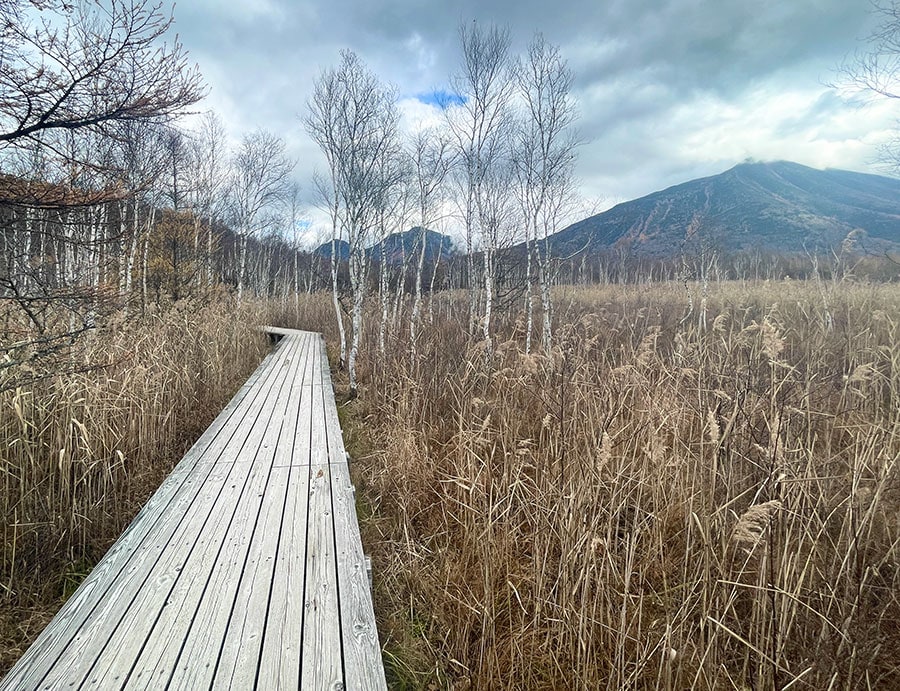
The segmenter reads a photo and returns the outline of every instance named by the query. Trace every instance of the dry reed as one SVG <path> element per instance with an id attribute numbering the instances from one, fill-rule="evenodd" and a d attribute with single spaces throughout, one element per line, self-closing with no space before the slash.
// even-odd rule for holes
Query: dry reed
<path id="1" fill-rule="evenodd" d="M 557 345 L 550 353 L 524 354 L 521 322 L 501 324 L 492 361 L 464 333 L 466 303 L 439 295 L 435 323 L 414 362 L 399 335 L 389 356 L 363 362 L 367 384 L 352 406 L 373 450 L 355 464 L 368 506 L 365 536 L 375 556 L 376 604 L 392 682 L 399 688 L 764 689 L 900 688 L 900 523 L 900 287 L 846 283 L 831 285 L 826 311 L 818 285 L 789 283 L 712 285 L 707 303 L 708 328 L 687 310 L 682 285 L 561 289 Z"/>
<path id="2" fill-rule="evenodd" d="M 264 310 L 258 305 L 235 306 L 226 301 L 206 306 L 184 302 L 137 317 L 114 316 L 97 331 L 83 337 L 67 353 L 67 372 L 37 372 L 30 383 L 0 392 L 0 508 L 3 518 L 4 548 L 0 556 L 0 673 L 10 665 L 130 522 L 131 518 L 260 360 L 267 346 L 254 327 Z M 4 375 L 17 378 L 16 368 L 6 368 Z"/>
<path id="3" fill-rule="evenodd" d="M 467 301 L 450 293 L 437 294 L 426 313 L 434 317 L 412 356 L 399 323 L 384 357 L 373 346 L 360 363 L 361 395 L 346 405 L 365 540 L 373 554 L 377 613 L 390 681 L 395 688 L 768 689 L 900 688 L 900 467 L 900 287 L 852 284 L 785 284 L 712 284 L 703 316 L 688 313 L 683 285 L 561 289 L 557 296 L 557 346 L 549 353 L 525 353 L 522 321 L 500 320 L 492 358 L 465 334 Z M 174 314 L 146 332 L 176 332 L 189 322 L 209 335 L 224 330 L 228 338 L 201 339 L 172 357 L 156 350 L 133 330 L 96 346 L 116 356 L 97 384 L 64 377 L 35 392 L 8 392 L 1 430 L 15 451 L 4 464 L 8 534 L 3 573 L 7 602 L 24 597 L 27 571 L 53 553 L 58 563 L 94 558 L 126 522 L 124 505 L 147 491 L 168 469 L 154 462 L 154 444 L 174 444 L 176 459 L 187 442 L 166 425 L 204 397 L 192 383 L 203 379 L 203 356 L 223 382 L 240 369 L 244 319 Z M 331 305 L 324 295 L 267 306 L 268 321 L 326 332 L 334 345 Z M 370 319 L 368 344 L 376 343 L 377 325 Z M 37 506 L 27 520 L 17 506 Z M 65 589 L 45 573 L 38 580 Z"/>

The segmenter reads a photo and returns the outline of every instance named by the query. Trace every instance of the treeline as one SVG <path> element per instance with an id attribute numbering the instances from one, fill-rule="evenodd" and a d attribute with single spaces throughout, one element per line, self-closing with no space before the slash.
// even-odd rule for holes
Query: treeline
<path id="1" fill-rule="evenodd" d="M 52 354 L 107 313 L 145 311 L 151 305 L 229 290 L 239 301 L 247 294 L 283 297 L 330 285 L 341 338 L 341 359 L 348 367 L 354 387 L 364 301 L 375 291 L 381 306 L 380 345 L 403 301 L 413 348 L 421 325 L 424 294 L 437 288 L 468 288 L 470 328 L 490 347 L 492 314 L 508 296 L 509 285 L 525 293 L 530 332 L 536 304 L 542 305 L 544 342 L 550 343 L 552 269 L 550 254 L 537 248 L 555 228 L 572 196 L 575 110 L 569 95 L 573 77 L 557 48 L 536 35 L 524 57 L 511 55 L 509 33 L 496 27 L 461 28 L 462 65 L 451 81 L 453 93 L 441 104 L 442 124 L 410 133 L 400 127 L 397 90 L 382 83 L 352 52 L 343 52 L 340 65 L 319 75 L 302 124 L 324 153 L 328 170 L 314 178 L 311 193 L 331 221 L 332 253 L 301 250 L 302 204 L 283 140 L 261 129 L 244 135 L 236 148 L 230 148 L 220 119 L 209 113 L 188 127 L 185 114 L 205 96 L 205 85 L 178 42 L 168 35 L 172 19 L 150 0 L 114 0 L 101 4 L 10 0 L 1 4 L 4 64 L 0 73 L 0 237 L 3 244 L 0 286 L 9 360 L 15 364 Z M 429 256 L 424 231 L 398 257 L 387 257 L 384 239 L 412 227 L 442 227 L 450 217 L 464 227 L 465 248 L 457 257 Z M 524 239 L 528 251 L 504 265 L 506 250 Z M 336 249 L 346 243 L 346 261 Z"/>
<path id="2" fill-rule="evenodd" d="M 705 283 L 723 281 L 825 280 L 830 281 L 854 280 L 895 281 L 900 277 L 900 265 L 891 254 L 852 250 L 830 253 L 787 253 L 761 249 L 734 252 L 718 251 L 687 253 L 662 258 L 644 257 L 614 248 L 595 252 L 583 252 L 571 257 L 553 259 L 552 263 L 558 285 L 642 284 L 673 281 Z"/>
<path id="3" fill-rule="evenodd" d="M 339 336 L 341 361 L 347 364 L 351 388 L 356 387 L 356 368 L 369 275 L 366 247 L 403 227 L 408 219 L 426 229 L 452 215 L 463 231 L 465 264 L 456 272 L 457 284 L 469 290 L 468 330 L 491 351 L 495 310 L 500 306 L 507 274 L 524 268 L 523 288 L 529 350 L 537 305 L 540 305 L 542 343 L 548 348 L 552 338 L 552 259 L 547 243 L 573 202 L 575 156 L 580 141 L 575 128 L 577 112 L 570 94 L 574 76 L 557 48 L 537 33 L 522 56 L 513 55 L 507 29 L 464 24 L 459 31 L 461 64 L 449 81 L 452 92 L 431 94 L 440 106 L 441 120 L 410 135 L 402 133 L 396 90 L 380 80 L 353 52 L 345 51 L 338 66 L 320 73 L 303 122 L 308 133 L 324 153 L 329 169 L 315 181 L 321 207 L 330 214 L 334 247 L 348 243 L 349 318 L 342 313 L 337 251 L 332 252 L 332 291 Z M 419 249 L 409 321 L 409 339 L 414 356 L 420 331 L 425 243 Z M 378 273 L 380 303 L 379 350 L 384 351 L 390 304 L 386 270 Z M 512 269 L 502 263 L 508 249 L 525 243 Z"/>
<path id="4" fill-rule="evenodd" d="M 281 139 L 261 129 L 244 135 L 236 147 L 230 147 L 221 120 L 211 112 L 189 126 L 186 114 L 204 98 L 206 89 L 199 73 L 170 31 L 172 18 L 159 3 L 148 0 L 110 0 L 105 3 L 19 0 L 0 2 L 2 62 L 0 68 L 0 315 L 3 325 L 4 372 L 35 372 L 36 363 L 46 357 L 44 372 L 73 366 L 64 355 L 77 336 L 99 324 L 106 315 L 144 311 L 152 305 L 195 296 L 210 298 L 223 288 L 269 296 L 314 289 L 316 269 L 309 254 L 297 251 L 297 234 L 283 233 L 283 228 L 297 228 L 299 213 L 298 189 L 291 176 L 294 166 Z"/>
<path id="5" fill-rule="evenodd" d="M 548 240 L 577 208 L 574 168 L 579 143 L 572 74 L 558 48 L 537 33 L 522 55 L 512 53 L 509 32 L 496 26 L 464 25 L 459 30 L 460 65 L 449 79 L 450 93 L 435 93 L 437 119 L 427 127 L 402 127 L 397 90 L 381 80 L 353 52 L 343 51 L 339 65 L 320 73 L 300 124 L 325 154 L 326 170 L 315 176 L 303 200 L 284 141 L 264 129 L 247 133 L 232 147 L 214 112 L 188 122 L 185 114 L 206 95 L 201 76 L 176 40 L 160 48 L 173 20 L 150 0 L 111 0 L 104 4 L 8 0 L 1 4 L 3 64 L 0 73 L 0 296 L 7 362 L 4 369 L 61 353 L 72 340 L 109 314 L 130 314 L 186 298 L 212 299 L 226 292 L 241 301 L 246 294 L 289 300 L 305 292 L 331 289 L 341 357 L 354 388 L 366 300 L 378 301 L 376 346 L 384 353 L 387 336 L 404 330 L 412 356 L 430 313 L 425 296 L 438 289 L 467 291 L 467 332 L 491 350 L 497 311 L 522 310 L 526 353 L 537 340 L 545 351 L 553 344 L 553 291 L 554 285 L 662 280 L 694 281 L 705 287 L 711 280 L 839 277 L 856 273 L 880 279 L 897 275 L 893 262 L 860 256 L 784 257 L 759 252 L 730 256 L 709 247 L 668 260 L 647 260 L 622 249 L 557 256 Z M 301 244 L 309 199 L 330 219 L 329 247 L 313 252 Z M 458 252 L 435 251 L 427 228 L 442 229 L 459 228 Z"/>

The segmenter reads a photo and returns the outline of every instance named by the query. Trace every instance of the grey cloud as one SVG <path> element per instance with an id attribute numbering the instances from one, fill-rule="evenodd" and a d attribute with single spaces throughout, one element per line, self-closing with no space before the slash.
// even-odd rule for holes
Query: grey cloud
<path id="1" fill-rule="evenodd" d="M 337 63 L 340 48 L 354 49 L 382 78 L 397 85 L 401 93 L 409 96 L 446 86 L 459 61 L 458 24 L 475 20 L 509 25 L 514 49 L 522 50 L 537 29 L 561 47 L 576 75 L 576 93 L 582 113 L 580 128 L 591 143 L 583 149 L 580 170 L 588 187 L 607 183 L 612 189 L 597 192 L 613 197 L 680 181 L 672 176 L 719 172 L 708 167 L 736 162 L 687 161 L 674 142 L 659 142 L 655 134 L 663 128 L 672 139 L 681 136 L 666 129 L 676 111 L 694 107 L 704 95 L 740 109 L 747 94 L 763 83 L 771 92 L 818 89 L 830 70 L 857 47 L 872 21 L 866 0 L 556 0 L 461 0 L 451 3 L 416 0 L 346 0 L 303 2 L 280 0 L 192 0 L 176 7 L 176 27 L 187 50 L 217 78 L 211 86 L 239 112 L 239 128 L 267 127 L 289 138 L 301 160 L 300 177 L 307 177 L 316 160 L 298 119 L 319 70 Z M 813 125 L 822 126 L 848 106 L 827 92 L 813 106 L 780 124 L 779 132 L 783 137 L 800 136 Z M 682 113 L 678 121 L 691 125 Z"/>
<path id="2" fill-rule="evenodd" d="M 788 137 L 802 134 L 806 130 L 812 127 L 817 127 L 827 123 L 828 119 L 843 111 L 847 108 L 847 102 L 832 90 L 824 90 L 815 102 L 804 110 L 782 120 L 778 126 L 778 131 L 781 136 Z"/>
<path id="3" fill-rule="evenodd" d="M 592 39 L 600 42 L 614 38 L 617 49 L 598 60 L 578 65 L 580 84 L 615 77 L 619 74 L 651 68 L 660 80 L 683 90 L 701 89 L 722 93 L 732 93 L 750 81 L 795 64 L 821 60 L 829 64 L 854 47 L 868 20 L 865 9 L 841 0 L 780 2 L 699 2 L 688 0 L 672 0 L 666 3 L 631 3 L 610 13 L 610 22 L 600 27 Z M 593 40 L 582 32 L 573 38 L 575 43 Z"/>

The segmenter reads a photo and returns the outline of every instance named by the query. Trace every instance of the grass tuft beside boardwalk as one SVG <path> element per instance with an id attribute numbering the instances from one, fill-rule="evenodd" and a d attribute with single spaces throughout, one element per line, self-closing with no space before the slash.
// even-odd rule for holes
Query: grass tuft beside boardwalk
<path id="1" fill-rule="evenodd" d="M 4 545 L 0 558 L 0 675 L 8 669 L 124 530 L 140 508 L 258 364 L 266 351 L 265 339 L 252 328 L 261 306 L 248 304 L 241 308 L 227 301 L 213 305 L 184 303 L 124 319 L 116 317 L 69 346 L 63 359 L 70 367 L 60 369 L 60 357 L 48 363 L 30 362 L 0 371 L 0 447 L 4 451 L 0 470 L 0 513 L 3 519 Z"/>
<path id="2" fill-rule="evenodd" d="M 900 680 L 900 409 L 900 286 L 845 283 L 714 283 L 692 306 L 682 284 L 559 289 L 555 348 L 526 354 L 521 319 L 500 323 L 492 359 L 466 336 L 467 302 L 437 298 L 434 323 L 414 360 L 401 337 L 384 360 L 373 355 L 360 368 L 368 382 L 353 405 L 359 428 L 371 430 L 369 455 L 359 461 L 368 504 L 377 507 L 364 532 L 373 548 L 376 601 L 390 675 L 398 688 L 786 688 L 895 688 Z"/>

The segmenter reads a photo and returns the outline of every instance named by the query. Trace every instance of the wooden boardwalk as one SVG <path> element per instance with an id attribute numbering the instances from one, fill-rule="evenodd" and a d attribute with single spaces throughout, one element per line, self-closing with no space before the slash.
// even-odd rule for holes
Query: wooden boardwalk
<path id="1" fill-rule="evenodd" d="M 322 337 L 315 333 L 270 329 L 283 338 L 170 475 L 125 532 L 0 684 L 2 690 L 73 689 L 384 689 L 386 685 L 348 469 Z"/>

